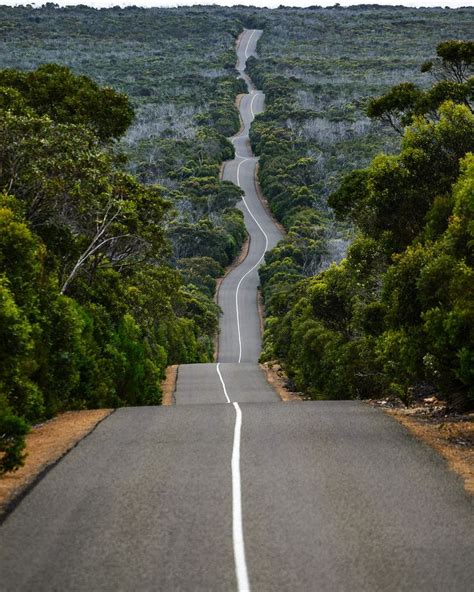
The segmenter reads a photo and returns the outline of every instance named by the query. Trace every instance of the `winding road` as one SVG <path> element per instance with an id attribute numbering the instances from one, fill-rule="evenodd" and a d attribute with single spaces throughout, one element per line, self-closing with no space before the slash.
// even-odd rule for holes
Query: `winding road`
<path id="1" fill-rule="evenodd" d="M 238 183 L 245 192 L 241 206 L 251 240 L 247 258 L 223 280 L 218 297 L 222 314 L 218 363 L 180 366 L 174 406 L 118 409 L 58 463 L 19 504 L 0 528 L 0 591 L 5 592 L 132 591 L 347 592 L 393 591 L 468 592 L 474 580 L 472 502 L 443 461 L 383 413 L 359 402 L 281 402 L 257 366 L 261 342 L 256 296 L 257 270 L 264 254 L 281 236 L 258 198 L 255 182 L 256 162 L 247 139 L 252 116 L 263 109 L 264 98 L 245 73 L 246 58 L 254 53 L 260 31 L 244 31 L 238 49 L 238 67 L 250 90 L 239 103 L 244 127 L 234 139 L 236 159 L 225 166 L 224 177 Z"/>

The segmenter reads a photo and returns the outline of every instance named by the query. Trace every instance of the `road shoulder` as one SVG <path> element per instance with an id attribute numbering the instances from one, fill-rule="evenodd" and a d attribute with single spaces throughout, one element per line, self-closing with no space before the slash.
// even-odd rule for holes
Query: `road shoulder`
<path id="1" fill-rule="evenodd" d="M 266 362 L 264 363 L 258 364 L 263 371 L 267 381 L 273 388 L 284 403 L 285 402 L 300 401 L 307 400 L 302 393 L 291 390 L 288 378 L 280 365 L 276 362 Z"/>
<path id="2" fill-rule="evenodd" d="M 20 500 L 42 475 L 45 471 L 56 463 L 85 437 L 94 430 L 97 425 L 111 414 L 113 410 L 109 409 L 99 409 L 97 410 L 71 411 L 63 413 L 48 421 L 32 428 L 31 432 L 26 436 L 26 457 L 24 466 L 13 472 L 0 476 L 0 519 Z"/>
<path id="3" fill-rule="evenodd" d="M 432 399 L 428 399 L 417 404 L 406 407 L 400 402 L 394 407 L 389 400 L 370 400 L 365 402 L 370 405 L 382 409 L 385 413 L 400 424 L 414 437 L 434 450 L 447 461 L 449 468 L 461 478 L 465 489 L 469 494 L 474 495 L 474 413 L 462 414 L 449 414 L 445 412 L 444 404 L 436 399 Z M 282 401 L 287 402 L 309 400 L 303 393 L 292 391 L 291 383 L 280 365 L 276 362 L 267 362 L 260 365 L 269 384 L 275 389 Z"/>
<path id="4" fill-rule="evenodd" d="M 446 414 L 434 412 L 421 406 L 414 407 L 384 409 L 386 413 L 407 429 L 412 436 L 431 447 L 447 461 L 449 468 L 463 480 L 465 491 L 474 496 L 474 413 L 466 414 Z"/>
<path id="5" fill-rule="evenodd" d="M 162 389 L 162 406 L 173 406 L 175 403 L 175 394 L 177 381 L 178 371 L 179 365 L 171 365 L 166 368 L 165 378 L 161 385 Z"/>

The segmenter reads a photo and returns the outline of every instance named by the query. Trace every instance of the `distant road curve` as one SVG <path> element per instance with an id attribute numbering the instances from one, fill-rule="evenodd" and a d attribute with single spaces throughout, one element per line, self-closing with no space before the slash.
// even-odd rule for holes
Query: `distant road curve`
<path id="1" fill-rule="evenodd" d="M 282 234 L 260 201 L 256 185 L 256 171 L 258 160 L 252 153 L 249 138 L 250 126 L 256 114 L 264 110 L 264 94 L 255 87 L 245 71 L 246 59 L 254 53 L 261 31 L 244 31 L 237 50 L 237 68 L 248 87 L 248 94 L 244 95 L 240 103 L 240 113 L 243 125 L 241 131 L 232 138 L 236 153 L 236 159 L 225 163 L 223 178 L 237 184 L 244 192 L 243 200 L 238 206 L 244 214 L 245 224 L 251 240 L 249 252 L 244 262 L 226 276 L 220 287 L 218 302 L 223 312 L 220 325 L 219 348 L 218 361 L 234 363 L 247 362 L 257 363 L 261 350 L 260 320 L 257 306 L 258 268 L 262 263 L 266 251 L 274 247 L 281 238 Z"/>

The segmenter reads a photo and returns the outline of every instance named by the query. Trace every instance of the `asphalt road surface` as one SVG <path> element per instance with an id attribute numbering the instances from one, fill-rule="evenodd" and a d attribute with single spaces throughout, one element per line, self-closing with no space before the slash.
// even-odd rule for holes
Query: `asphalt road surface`
<path id="1" fill-rule="evenodd" d="M 262 92 L 255 89 L 245 71 L 246 58 L 254 52 L 256 43 L 262 32 L 252 31 L 244 35 L 239 46 L 237 67 L 248 86 L 249 94 L 244 95 L 240 102 L 240 109 L 242 128 L 239 134 L 232 139 L 236 153 L 236 159 L 225 164 L 223 179 L 236 183 L 244 192 L 244 198 L 238 206 L 243 212 L 245 223 L 250 239 L 249 251 L 245 260 L 225 278 L 220 287 L 218 302 L 223 312 L 220 325 L 218 358 L 220 362 L 257 362 L 261 351 L 261 342 L 260 323 L 257 304 L 258 268 L 263 261 L 264 253 L 275 246 L 282 237 L 280 232 L 259 199 L 256 180 L 256 171 L 258 160 L 252 152 L 249 140 L 249 128 L 255 116 L 264 110 L 264 96 Z"/>
<path id="2" fill-rule="evenodd" d="M 244 190 L 251 247 L 247 260 L 222 283 L 219 302 L 223 310 L 218 364 L 180 366 L 174 406 L 118 409 L 46 474 L 7 518 L 0 530 L 0 591 L 94 591 L 300 591 L 317 592 L 390 591 L 469 592 L 474 584 L 472 504 L 461 484 L 435 453 L 412 438 L 402 427 L 381 412 L 357 402 L 319 402 L 281 403 L 267 383 L 257 364 L 260 342 L 256 304 L 257 268 L 264 249 L 280 238 L 260 203 L 254 185 L 255 159 L 251 156 L 247 135 L 251 113 L 263 108 L 263 94 L 255 92 L 244 97 L 241 106 L 245 129 L 234 141 L 240 158 L 225 166 L 226 179 L 239 180 Z M 246 57 L 254 52 L 259 32 L 245 31 L 238 50 L 241 71 Z"/>

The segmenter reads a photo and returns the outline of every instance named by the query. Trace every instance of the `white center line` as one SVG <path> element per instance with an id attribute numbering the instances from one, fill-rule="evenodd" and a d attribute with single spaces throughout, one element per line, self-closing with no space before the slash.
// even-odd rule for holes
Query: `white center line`
<path id="1" fill-rule="evenodd" d="M 243 163 L 249 160 L 251 158 L 239 156 L 237 157 L 242 159 L 239 163 L 237 169 L 237 184 L 240 188 L 241 187 L 240 180 L 240 169 Z"/>
<path id="2" fill-rule="evenodd" d="M 240 319 L 238 298 L 240 287 L 245 278 L 259 266 L 263 259 L 268 248 L 269 240 L 266 233 L 250 209 L 243 194 L 242 200 L 248 212 L 264 236 L 265 238 L 265 246 L 261 256 L 254 266 L 245 273 L 239 281 L 236 289 L 235 300 L 237 324 L 237 330 L 239 346 L 239 354 L 238 363 L 241 363 L 242 355 L 242 344 L 240 324 Z M 237 169 L 237 183 L 239 187 L 241 187 L 240 180 L 240 168 L 243 163 L 249 160 L 249 158 L 246 158 L 240 162 Z"/>
<path id="3" fill-rule="evenodd" d="M 217 363 L 216 369 L 220 379 L 223 389 L 227 402 L 227 403 L 231 403 L 231 401 L 228 395 L 225 383 L 223 379 L 222 375 L 220 371 L 220 363 Z"/>
<path id="4" fill-rule="evenodd" d="M 258 95 L 259 94 L 254 94 L 252 99 L 251 102 L 250 107 L 252 119 L 256 118 L 255 117 L 255 114 L 253 108 L 253 104 L 255 99 Z"/>
<path id="5" fill-rule="evenodd" d="M 246 561 L 243 528 L 242 503 L 240 462 L 241 432 L 242 424 L 242 412 L 237 402 L 233 402 L 236 414 L 231 465 L 232 481 L 232 508 L 233 530 L 233 543 L 235 570 L 236 574 L 238 592 L 251 592 Z M 220 369 L 220 363 L 216 363 L 216 369 L 223 388 L 227 403 L 231 403 Z"/>
<path id="6" fill-rule="evenodd" d="M 268 248 L 269 240 L 266 233 L 250 209 L 243 194 L 242 200 L 246 209 L 262 233 L 265 238 L 265 245 L 263 253 L 255 265 L 245 273 L 238 283 L 236 290 L 235 299 L 238 341 L 239 345 L 239 354 L 238 363 L 241 363 L 242 357 L 242 341 L 240 323 L 240 315 L 238 298 L 240 287 L 247 276 L 259 266 L 263 259 Z M 235 154 L 237 158 L 241 159 L 238 165 L 236 174 L 237 180 L 237 185 L 241 188 L 240 175 L 241 165 L 252 159 Z M 254 119 L 255 115 L 253 107 L 254 102 L 259 93 L 252 92 L 252 97 L 250 105 L 250 108 L 252 119 Z M 256 31 L 254 29 L 248 40 L 245 52 L 245 58 L 248 58 L 248 49 L 252 38 Z"/>
<path id="7" fill-rule="evenodd" d="M 240 459 L 240 449 L 242 418 L 241 410 L 237 402 L 233 403 L 236 413 L 236 419 L 234 433 L 233 451 L 231 464 L 232 470 L 233 511 L 233 533 L 234 557 L 238 589 L 239 592 L 250 592 L 250 586 L 246 561 L 243 528 L 241 490 Z"/>
<path id="8" fill-rule="evenodd" d="M 253 30 L 252 33 L 249 38 L 247 44 L 245 51 L 245 58 L 247 59 L 249 57 L 248 54 L 248 50 L 250 42 L 252 39 L 256 31 L 257 30 Z"/>
<path id="9" fill-rule="evenodd" d="M 233 403 L 236 414 L 231 465 L 232 481 L 232 507 L 234 560 L 238 592 L 251 592 L 246 561 L 243 528 L 240 459 L 240 455 L 242 420 L 242 413 L 237 401 Z M 263 254 L 255 265 L 245 273 L 238 283 L 236 291 L 236 308 L 239 345 L 239 364 L 242 357 L 242 347 L 238 300 L 239 288 L 243 281 L 261 262 L 268 247 L 268 237 L 263 229 L 249 208 L 243 194 L 242 200 L 247 210 L 265 237 L 265 248 Z M 232 403 L 220 370 L 220 363 L 216 363 L 216 370 L 220 380 L 227 403 Z M 237 169 L 237 183 L 240 188 L 240 170 L 242 163 L 252 159 L 236 155 L 240 160 Z M 248 50 L 251 39 L 256 31 L 254 30 L 249 38 L 245 52 L 245 57 L 248 58 Z M 250 110 L 254 118 L 253 103 L 256 95 L 253 95 L 250 106 Z"/>

